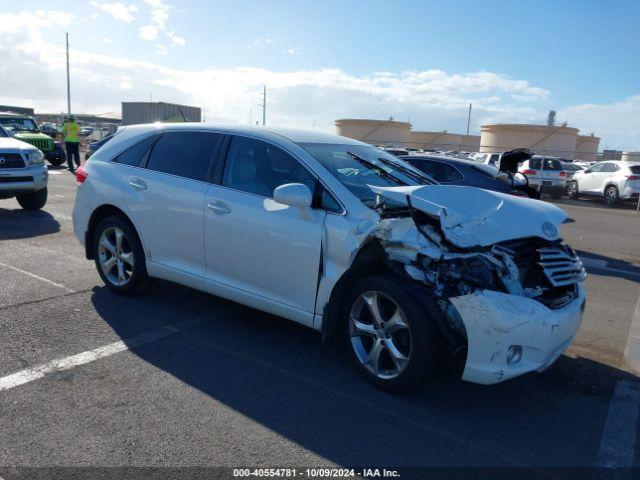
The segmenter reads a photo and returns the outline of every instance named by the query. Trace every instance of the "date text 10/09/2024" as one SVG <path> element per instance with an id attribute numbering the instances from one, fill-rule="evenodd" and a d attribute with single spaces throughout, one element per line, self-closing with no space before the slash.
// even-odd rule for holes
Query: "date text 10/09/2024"
<path id="1" fill-rule="evenodd" d="M 253 477 L 298 478 L 352 478 L 356 477 L 367 478 L 397 478 L 401 476 L 398 471 L 389 469 L 370 468 L 358 469 L 336 468 L 307 468 L 303 469 L 287 468 L 242 468 L 238 469 L 233 469 L 233 477 Z"/>

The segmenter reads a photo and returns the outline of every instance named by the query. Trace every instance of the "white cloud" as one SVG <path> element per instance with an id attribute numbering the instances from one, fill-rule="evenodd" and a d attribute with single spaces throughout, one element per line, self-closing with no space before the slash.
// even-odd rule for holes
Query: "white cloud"
<path id="1" fill-rule="evenodd" d="M 272 42 L 271 38 L 265 37 L 261 38 L 259 38 L 248 44 L 245 47 L 249 49 L 260 49 L 272 43 Z"/>
<path id="2" fill-rule="evenodd" d="M 151 13 L 151 20 L 160 30 L 164 29 L 169 18 L 169 12 L 173 7 L 170 5 L 165 4 L 162 0 L 143 0 L 150 7 Z"/>
<path id="3" fill-rule="evenodd" d="M 114 45 L 114 42 L 112 38 L 108 37 L 104 37 L 101 39 L 102 43 L 103 43 L 107 45 Z"/>
<path id="4" fill-rule="evenodd" d="M 293 47 L 286 49 L 282 52 L 291 55 L 298 55 L 300 54 L 299 47 Z"/>
<path id="5" fill-rule="evenodd" d="M 550 92 L 540 86 L 502 74 L 484 71 L 454 74 L 435 69 L 419 71 L 376 72 L 366 75 L 354 75 L 339 69 L 276 71 L 251 67 L 188 69 L 170 68 L 158 62 L 137 60 L 81 50 L 79 45 L 71 50 L 72 106 L 76 112 L 101 112 L 117 110 L 121 101 L 145 98 L 152 92 L 155 100 L 203 106 L 210 121 L 247 123 L 249 109 L 257 111 L 263 84 L 268 88 L 267 122 L 271 124 L 311 129 L 314 122 L 324 131 L 333 131 L 333 120 L 343 117 L 387 118 L 391 116 L 399 120 L 411 119 L 416 130 L 435 130 L 464 131 L 468 104 L 473 101 L 472 130 L 478 132 L 480 124 L 488 122 L 544 122 L 548 110 L 554 107 Z M 37 111 L 59 111 L 65 108 L 64 46 L 51 41 L 50 35 L 57 35 L 61 27 L 69 25 L 74 16 L 63 12 L 24 12 L 16 14 L 0 14 L 0 58 L 13 68 L 3 71 L 0 103 L 35 107 Z M 608 105 L 578 105 L 558 110 L 558 119 L 580 128 L 582 133 L 594 132 L 603 138 L 601 147 L 640 149 L 640 94 Z M 168 47 L 156 42 L 156 54 L 166 53 Z"/>
<path id="6" fill-rule="evenodd" d="M 146 41 L 152 41 L 158 38 L 158 28 L 153 25 L 147 25 L 139 28 L 139 34 L 138 32 L 139 37 Z"/>
<path id="7" fill-rule="evenodd" d="M 175 33 L 175 30 L 171 29 L 166 35 L 170 39 L 172 47 L 173 46 L 185 46 L 187 42 L 184 38 L 180 36 Z"/>
<path id="8" fill-rule="evenodd" d="M 98 8 L 111 15 L 115 20 L 131 23 L 135 18 L 134 14 L 138 11 L 138 7 L 133 4 L 125 4 L 121 2 L 107 3 L 100 3 L 94 0 L 90 1 L 94 7 Z"/>

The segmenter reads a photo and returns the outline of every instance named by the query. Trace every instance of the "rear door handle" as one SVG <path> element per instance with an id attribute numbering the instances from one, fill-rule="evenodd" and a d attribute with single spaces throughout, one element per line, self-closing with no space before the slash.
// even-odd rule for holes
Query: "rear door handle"
<path id="1" fill-rule="evenodd" d="M 231 209 L 225 204 L 223 202 L 217 201 L 215 202 L 211 202 L 207 203 L 207 208 L 211 210 L 215 213 L 221 215 L 227 214 L 231 213 Z"/>
<path id="2" fill-rule="evenodd" d="M 128 183 L 132 187 L 136 190 L 139 191 L 143 191 L 147 189 L 147 184 L 143 180 L 136 178 L 131 178 Z"/>

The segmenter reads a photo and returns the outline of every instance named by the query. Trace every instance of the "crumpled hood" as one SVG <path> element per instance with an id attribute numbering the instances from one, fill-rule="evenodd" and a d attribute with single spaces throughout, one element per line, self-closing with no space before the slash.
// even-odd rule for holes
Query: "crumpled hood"
<path id="1" fill-rule="evenodd" d="M 558 240 L 560 224 L 567 218 L 567 214 L 557 206 L 540 201 L 467 186 L 434 185 L 390 187 L 369 186 L 377 194 L 403 204 L 408 204 L 407 197 L 409 197 L 412 207 L 438 219 L 443 233 L 448 241 L 461 248 L 484 247 L 508 240 L 530 237 L 539 237 L 549 240 Z"/>
<path id="2" fill-rule="evenodd" d="M 21 141 L 15 138 L 7 137 L 0 137 L 0 150 L 17 150 L 21 151 L 28 150 L 34 150 L 35 147 L 27 142 Z"/>

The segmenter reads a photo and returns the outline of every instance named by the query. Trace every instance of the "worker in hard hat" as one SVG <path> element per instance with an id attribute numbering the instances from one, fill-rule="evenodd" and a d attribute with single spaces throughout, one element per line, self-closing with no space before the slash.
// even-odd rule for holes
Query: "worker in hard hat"
<path id="1" fill-rule="evenodd" d="M 65 118 L 65 121 L 62 127 L 62 132 L 65 137 L 65 141 L 68 167 L 70 172 L 75 174 L 75 167 L 80 166 L 79 143 L 78 134 L 79 126 L 74 116 L 70 115 Z"/>

